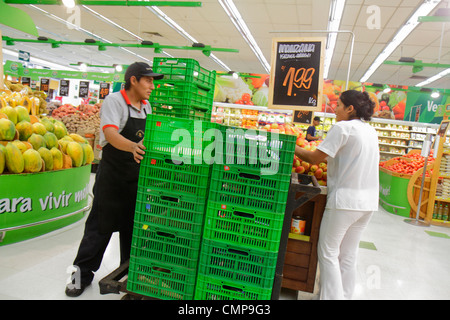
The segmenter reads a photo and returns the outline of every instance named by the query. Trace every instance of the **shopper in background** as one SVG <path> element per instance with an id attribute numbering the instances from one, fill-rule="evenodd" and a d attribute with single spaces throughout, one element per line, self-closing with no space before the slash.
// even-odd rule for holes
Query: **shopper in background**
<path id="1" fill-rule="evenodd" d="M 147 99 L 155 87 L 153 83 L 153 79 L 161 79 L 163 75 L 154 73 L 148 64 L 141 62 L 137 62 L 130 65 L 125 74 L 125 89 L 107 96 L 102 105 L 101 112 L 101 122 L 100 143 L 102 147 L 102 158 L 98 167 L 93 191 L 94 197 L 91 212 L 86 222 L 84 234 L 79 247 L 78 253 L 73 263 L 77 270 L 72 276 L 72 282 L 66 286 L 66 295 L 73 297 L 81 295 L 86 287 L 92 282 L 95 272 L 100 266 L 105 251 L 113 232 L 120 231 L 120 241 L 121 264 L 129 259 L 130 253 L 140 160 L 142 160 L 145 148 L 142 143 L 144 135 L 147 114 L 151 114 L 151 108 Z"/>
<path id="2" fill-rule="evenodd" d="M 320 117 L 316 116 L 317 117 L 314 117 L 312 125 L 308 127 L 306 136 L 306 140 L 310 142 L 311 141 L 319 140 L 321 138 L 317 136 L 316 135 L 316 125 L 317 127 L 320 123 Z"/>
<path id="3" fill-rule="evenodd" d="M 355 288 L 356 268 L 356 258 L 361 235 L 368 224 L 373 212 L 378 210 L 379 177 L 378 179 L 379 161 L 378 136 L 374 128 L 363 121 L 369 121 L 373 115 L 375 103 L 370 100 L 368 93 L 350 90 L 342 93 L 335 110 L 337 123 L 331 128 L 326 137 L 315 151 L 307 151 L 297 146 L 295 153 L 302 160 L 313 163 L 318 163 L 326 159 L 328 160 L 327 197 L 327 202 L 320 229 L 318 248 L 318 257 L 320 269 L 320 299 L 351 299 Z"/>

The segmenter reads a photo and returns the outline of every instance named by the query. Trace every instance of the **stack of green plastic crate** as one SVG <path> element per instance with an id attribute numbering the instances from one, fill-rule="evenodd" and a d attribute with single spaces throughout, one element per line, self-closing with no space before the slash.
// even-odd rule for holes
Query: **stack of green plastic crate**
<path id="1" fill-rule="evenodd" d="M 167 58 L 155 57 L 153 63 L 153 68 L 154 72 L 164 74 L 164 78 L 160 80 L 155 80 L 155 89 L 149 99 L 154 114 L 183 118 L 211 121 L 211 117 L 215 87 L 216 75 L 216 71 L 210 71 L 201 67 L 198 62 L 193 59 L 175 58 Z"/>
<path id="2" fill-rule="evenodd" d="M 212 122 L 153 115 L 147 117 L 144 141 L 146 152 L 140 168 L 133 235 L 127 289 L 132 292 L 161 299 L 192 300 L 194 296 L 198 263 L 211 171 L 211 166 L 202 151 L 213 141 L 207 141 L 203 138 L 206 131 L 218 126 Z"/>
<path id="3" fill-rule="evenodd" d="M 247 130 L 223 126 L 223 164 L 213 163 L 200 258 L 195 299 L 202 300 L 261 300 L 270 299 L 271 295 L 291 175 L 292 161 L 294 154 L 296 137 L 256 130 Z"/>

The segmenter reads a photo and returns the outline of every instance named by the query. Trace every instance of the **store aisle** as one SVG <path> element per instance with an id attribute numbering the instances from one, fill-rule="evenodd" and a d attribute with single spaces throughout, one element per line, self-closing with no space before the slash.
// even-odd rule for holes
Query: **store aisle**
<path id="1" fill-rule="evenodd" d="M 370 224 L 363 236 L 359 251 L 357 287 L 354 299 L 450 299 L 450 276 L 448 271 L 450 266 L 450 229 L 441 227 L 418 227 L 403 223 L 404 219 L 381 210 L 375 213 Z M 70 274 L 66 271 L 75 257 L 83 233 L 85 217 L 78 222 L 64 228 L 31 240 L 0 247 L 0 299 L 22 299 L 26 300 L 39 299 L 47 300 L 58 299 L 75 299 L 66 297 L 64 293 L 65 284 Z M 118 267 L 119 259 L 119 237 L 115 233 L 108 247 L 101 267 L 95 277 L 93 282 L 78 299 L 119 300 L 122 295 L 99 295 L 98 281 Z M 297 293 L 283 289 L 281 299 L 297 299 Z M 301 294 L 299 298 L 312 299 L 315 295 Z"/>

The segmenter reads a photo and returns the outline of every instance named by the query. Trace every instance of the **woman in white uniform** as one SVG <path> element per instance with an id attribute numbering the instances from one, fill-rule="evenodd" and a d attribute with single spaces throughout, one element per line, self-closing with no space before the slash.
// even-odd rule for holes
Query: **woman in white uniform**
<path id="1" fill-rule="evenodd" d="M 324 140 L 315 151 L 307 151 L 297 146 L 295 152 L 298 157 L 305 161 L 312 163 L 318 163 L 326 159 L 328 163 L 327 184 L 328 188 L 327 201 L 323 218 L 321 223 L 318 247 L 318 256 L 320 271 L 320 299 L 351 299 L 355 288 L 356 268 L 356 259 L 361 235 L 368 223 L 374 211 L 378 211 L 379 177 L 379 156 L 378 137 L 374 128 L 364 121 L 369 121 L 373 114 L 375 105 L 366 92 L 360 92 L 353 90 L 349 90 L 342 93 L 338 102 L 336 110 L 336 123 L 331 129 Z"/>

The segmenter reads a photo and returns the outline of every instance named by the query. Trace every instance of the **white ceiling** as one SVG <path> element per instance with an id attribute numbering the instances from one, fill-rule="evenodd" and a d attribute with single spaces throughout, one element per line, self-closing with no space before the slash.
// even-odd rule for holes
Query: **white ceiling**
<path id="1" fill-rule="evenodd" d="M 27 5 L 13 5 L 28 13 L 38 27 L 39 35 L 62 41 L 83 41 L 87 38 L 94 38 L 94 34 L 114 43 L 140 43 L 142 39 L 165 45 L 188 46 L 192 44 L 145 7 L 94 6 L 90 8 L 136 35 L 132 35 L 98 17 L 85 8 L 81 7 L 80 25 L 84 30 L 71 29 L 63 22 L 43 12 L 39 8 L 64 20 L 70 19 L 71 15 L 64 6 L 50 5 L 33 6 Z M 350 30 L 356 35 L 350 75 L 350 81 L 358 81 L 391 39 L 423 1 L 419 0 L 346 0 L 340 30 Z M 271 59 L 272 37 L 294 37 L 325 36 L 327 34 L 308 33 L 308 30 L 327 30 L 331 0 L 233 0 L 269 64 Z M 239 49 L 239 53 L 212 52 L 232 70 L 241 72 L 266 73 L 260 62 L 235 27 L 217 0 L 202 0 L 202 7 L 158 7 L 168 16 L 199 42 L 213 47 Z M 17 43 L 13 46 L 8 46 L 3 42 L 4 49 L 29 51 L 33 56 L 66 66 L 81 61 L 96 65 L 129 64 L 142 58 L 118 48 L 108 47 L 107 51 L 98 51 L 97 47 L 65 45 L 53 50 L 48 44 L 35 44 Z M 398 61 L 401 56 L 410 57 L 430 63 L 450 64 L 450 23 L 427 22 L 419 25 L 387 59 Z M 412 79 L 412 67 L 405 66 L 381 65 L 367 82 L 414 86 L 423 80 Z M 347 32 L 338 35 L 337 42 L 328 78 L 346 80 L 350 53 L 351 38 Z M 188 50 L 165 50 L 173 56 L 196 59 L 206 69 L 223 70 L 218 64 L 198 51 Z M 366 11 L 370 5 L 378 5 L 381 13 L 381 29 L 368 29 L 367 21 L 371 14 Z M 126 48 L 132 52 L 151 61 L 153 57 L 166 55 L 155 54 L 153 49 Z M 0 24 L 2 35 L 17 38 L 26 38 L 30 36 Z M 428 78 L 445 69 L 425 68 L 414 75 Z M 450 80 L 447 76 L 427 86 L 434 88 L 450 88 Z M 430 16 L 439 8 L 450 8 L 448 1 L 442 1 Z M 301 31 L 297 33 L 282 33 L 273 31 Z M 4 54 L 4 59 L 14 58 Z"/>

